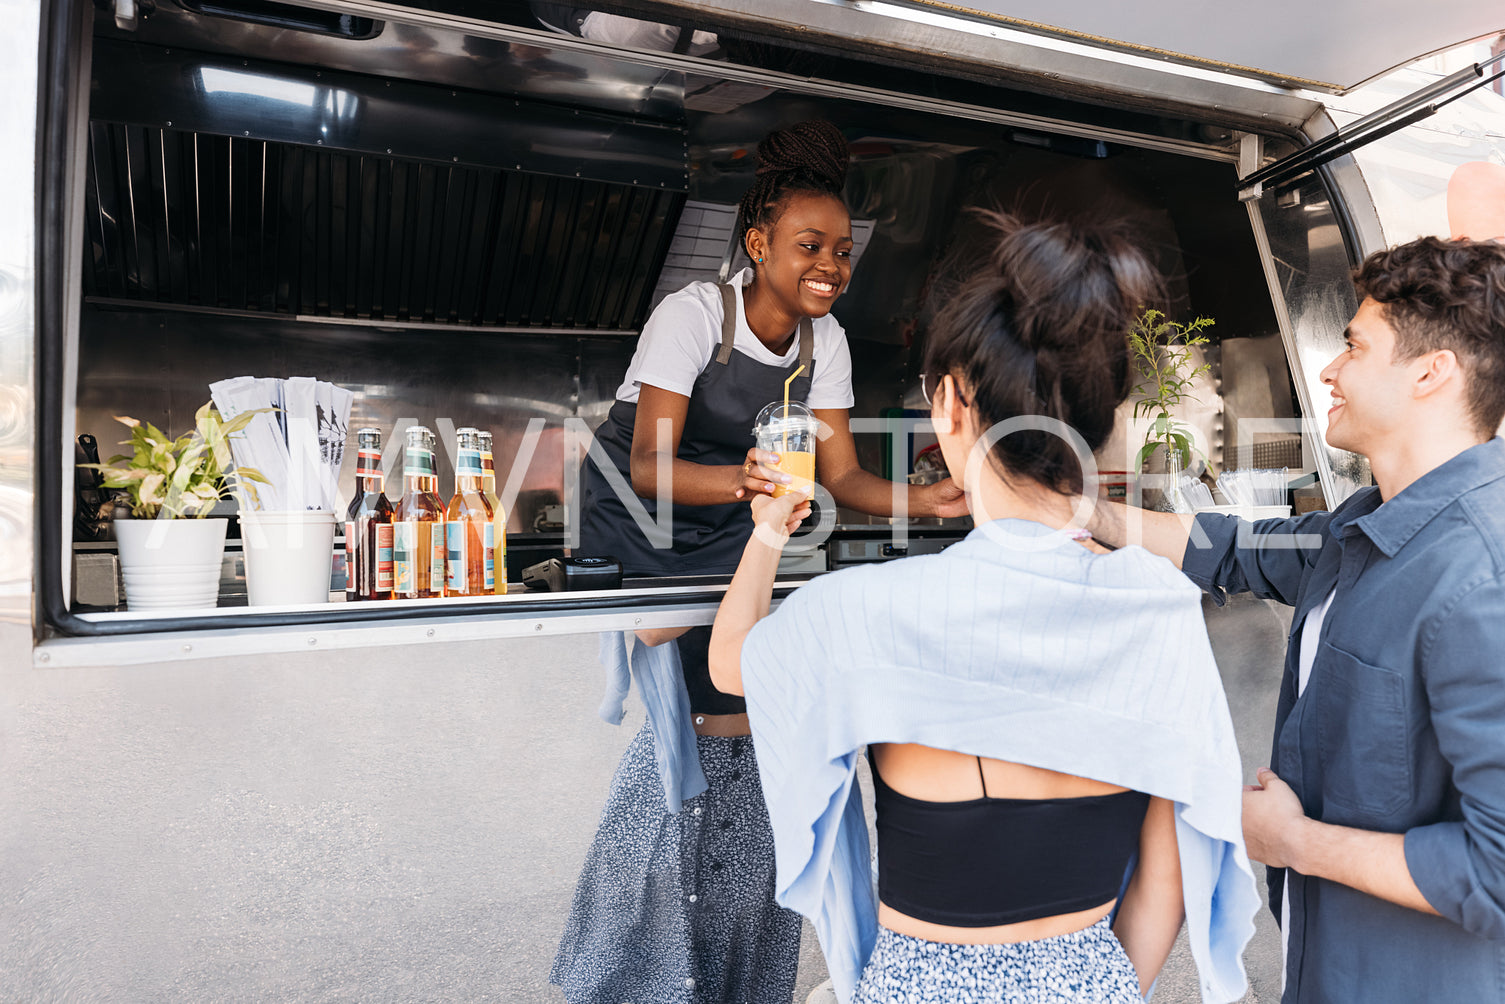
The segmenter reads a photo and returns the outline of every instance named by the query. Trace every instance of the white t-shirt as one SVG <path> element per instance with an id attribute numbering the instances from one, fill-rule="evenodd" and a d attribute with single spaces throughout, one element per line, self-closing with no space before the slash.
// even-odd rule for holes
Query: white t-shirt
<path id="1" fill-rule="evenodd" d="M 1298 698 L 1303 694 L 1309 680 L 1318 650 L 1321 630 L 1336 594 L 1335 588 L 1321 604 L 1311 609 L 1304 620 L 1298 660 L 1298 681 L 1297 694 Z M 1288 886 L 1283 886 L 1282 899 L 1282 989 L 1284 985 L 1284 961 L 1288 955 L 1290 904 Z"/>
<path id="2" fill-rule="evenodd" d="M 722 295 L 716 283 L 697 281 L 664 298 L 645 323 L 624 380 L 615 395 L 618 400 L 635 404 L 644 383 L 689 397 L 699 374 L 711 363 L 720 344 L 723 314 Z M 814 346 L 814 376 L 806 404 L 813 409 L 851 408 L 854 403 L 850 355 L 843 327 L 830 314 L 813 320 Z M 746 268 L 729 279 L 736 291 L 736 326 L 733 349 L 763 364 L 791 367 L 798 363 L 798 339 L 792 339 L 788 351 L 781 356 L 770 351 L 747 326 L 741 290 L 753 273 Z"/>

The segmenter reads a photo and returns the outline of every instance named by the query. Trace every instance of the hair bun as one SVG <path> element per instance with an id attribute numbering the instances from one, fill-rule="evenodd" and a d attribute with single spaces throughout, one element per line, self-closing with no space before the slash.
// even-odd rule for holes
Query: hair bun
<path id="1" fill-rule="evenodd" d="M 1116 353 L 1139 306 L 1159 298 L 1159 278 L 1122 222 L 1040 222 L 1029 224 L 1006 213 L 982 213 L 997 238 L 991 263 L 1013 315 L 1013 334 L 1021 344 L 1038 353 L 1053 353 L 1064 360 L 1081 352 L 1085 342 L 1100 340 Z"/>
<path id="2" fill-rule="evenodd" d="M 836 126 L 826 120 L 809 120 L 771 133 L 762 140 L 757 149 L 759 164 L 757 174 L 804 171 L 822 178 L 838 192 L 844 187 L 850 160 L 850 152 L 844 136 Z"/>
<path id="3" fill-rule="evenodd" d="M 1020 416 L 1041 416 L 1071 427 L 1090 451 L 1098 451 L 1111 435 L 1117 406 L 1127 398 L 1132 384 L 1127 331 L 1141 304 L 1158 299 L 1159 281 L 1149 260 L 1135 245 L 1125 224 L 1025 223 L 1004 213 L 982 212 L 992 247 L 986 263 L 955 292 L 947 292 L 927 335 L 923 372 L 953 375 L 970 387 L 973 411 L 983 429 Z M 1055 491 L 1083 491 L 1083 465 L 1074 445 L 1046 428 L 1015 433 L 993 442 L 988 455 L 1006 474 L 1026 478 Z"/>

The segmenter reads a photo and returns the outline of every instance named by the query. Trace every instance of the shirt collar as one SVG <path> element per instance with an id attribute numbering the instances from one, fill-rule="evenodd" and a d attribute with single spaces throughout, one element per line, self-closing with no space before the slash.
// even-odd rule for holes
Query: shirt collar
<path id="1" fill-rule="evenodd" d="M 1367 513 L 1352 520 L 1387 557 L 1392 557 L 1439 513 L 1469 491 L 1505 477 L 1505 439 L 1495 438 L 1466 450 L 1418 479 L 1395 496 Z"/>

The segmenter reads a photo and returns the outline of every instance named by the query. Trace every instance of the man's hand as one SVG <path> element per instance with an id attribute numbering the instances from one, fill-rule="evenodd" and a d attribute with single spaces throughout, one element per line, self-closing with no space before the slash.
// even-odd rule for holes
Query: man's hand
<path id="1" fill-rule="evenodd" d="M 969 515 L 969 508 L 965 492 L 952 477 L 923 488 L 925 505 L 929 514 L 941 518 L 953 518 Z"/>
<path id="2" fill-rule="evenodd" d="M 1405 834 L 1369 831 L 1321 822 L 1306 816 L 1296 793 L 1267 767 L 1257 771 L 1258 785 L 1244 786 L 1242 822 L 1248 856 L 1271 867 L 1289 868 L 1307 877 L 1328 879 L 1407 908 L 1434 915 L 1438 913 L 1416 887 L 1405 858 Z"/>
<path id="3" fill-rule="evenodd" d="M 1245 786 L 1243 797 L 1242 822 L 1247 851 L 1250 857 L 1271 867 L 1304 870 L 1292 859 L 1302 828 L 1310 823 L 1295 792 L 1266 766 L 1257 772 L 1258 785 Z"/>
<path id="4" fill-rule="evenodd" d="M 1097 541 L 1114 548 L 1138 545 L 1171 561 L 1177 568 L 1181 568 L 1196 518 L 1194 514 L 1159 513 L 1104 500 L 1096 500 L 1086 527 Z M 1197 536 L 1205 547 L 1207 538 L 1200 531 Z"/>

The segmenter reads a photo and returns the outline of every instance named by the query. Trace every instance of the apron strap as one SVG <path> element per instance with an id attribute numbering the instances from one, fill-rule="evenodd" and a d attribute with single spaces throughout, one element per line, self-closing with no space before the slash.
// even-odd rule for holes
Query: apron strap
<path id="1" fill-rule="evenodd" d="M 715 358 L 716 363 L 725 365 L 729 362 L 734 344 L 736 324 L 737 299 L 734 287 L 729 283 L 724 283 L 719 286 L 722 295 L 723 309 L 723 317 L 720 347 Z"/>
<path id="2" fill-rule="evenodd" d="M 734 348 L 737 305 L 736 291 L 731 283 L 719 284 L 723 307 L 723 316 L 720 346 L 715 357 L 715 362 L 724 366 L 728 363 Z M 802 317 L 798 327 L 799 351 L 799 364 L 805 367 L 804 374 L 813 379 L 813 320 L 808 317 Z"/>

